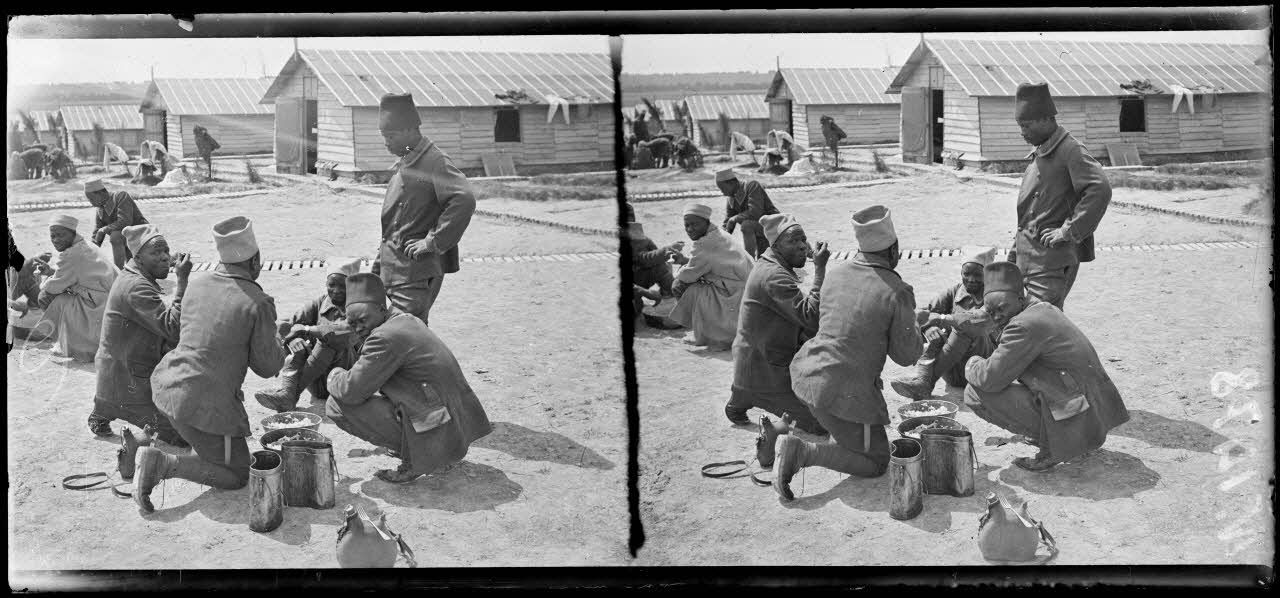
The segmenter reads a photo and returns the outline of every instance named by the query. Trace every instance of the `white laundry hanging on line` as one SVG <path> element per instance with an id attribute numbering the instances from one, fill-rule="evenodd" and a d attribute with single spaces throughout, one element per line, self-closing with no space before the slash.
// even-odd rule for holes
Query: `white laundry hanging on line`
<path id="1" fill-rule="evenodd" d="M 129 158 L 126 152 L 119 146 L 113 143 L 105 142 L 103 164 L 104 169 L 108 168 L 112 158 L 116 159 L 127 167 Z"/>
<path id="2" fill-rule="evenodd" d="M 565 124 L 571 124 L 569 111 L 570 107 L 568 100 L 552 94 L 548 94 L 543 97 L 549 103 L 547 118 L 547 124 L 551 124 L 558 109 L 562 106 L 564 116 Z"/>
<path id="3" fill-rule="evenodd" d="M 1207 85 L 1198 85 L 1193 89 L 1198 93 L 1200 93 L 1203 99 L 1202 104 L 1205 109 L 1211 109 L 1214 105 L 1218 91 L 1215 87 Z"/>
<path id="4" fill-rule="evenodd" d="M 1170 85 L 1170 90 L 1173 94 L 1171 113 L 1176 113 L 1179 106 L 1184 96 L 1186 97 L 1189 111 L 1193 116 L 1195 112 L 1194 105 L 1194 91 L 1178 85 Z"/>

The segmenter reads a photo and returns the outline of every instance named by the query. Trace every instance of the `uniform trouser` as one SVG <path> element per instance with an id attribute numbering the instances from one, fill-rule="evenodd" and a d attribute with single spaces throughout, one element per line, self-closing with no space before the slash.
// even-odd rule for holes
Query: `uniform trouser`
<path id="1" fill-rule="evenodd" d="M 365 402 L 358 404 L 340 403 L 332 397 L 327 400 L 325 406 L 325 414 L 341 429 L 354 436 L 372 444 L 407 454 L 401 447 L 402 437 L 401 423 L 397 420 L 396 409 L 393 403 L 382 394 L 374 394 Z"/>
<path id="2" fill-rule="evenodd" d="M 805 465 L 815 465 L 861 477 L 878 477 L 887 470 L 890 454 L 889 444 L 884 425 L 866 424 L 846 420 L 820 408 L 814 408 L 811 413 L 830 434 L 834 443 L 816 443 L 810 458 L 806 460 Z"/>
<path id="3" fill-rule="evenodd" d="M 638 268 L 633 271 L 633 284 L 645 289 L 650 289 L 654 284 L 658 285 L 660 291 L 663 296 L 670 296 L 672 293 L 672 287 L 674 283 L 674 277 L 671 266 L 665 262 L 646 268 Z"/>
<path id="4" fill-rule="evenodd" d="M 1038 441 L 1041 436 L 1042 421 L 1038 401 L 1032 392 L 1025 386 L 1019 383 L 1014 383 L 1005 389 L 997 392 L 982 391 L 971 385 L 965 387 L 964 402 L 978 417 L 1003 429 Z"/>
<path id="5" fill-rule="evenodd" d="M 922 359 L 934 359 L 933 368 L 934 376 L 943 378 L 949 386 L 964 387 L 967 383 L 965 376 L 965 365 L 971 356 L 989 357 L 994 350 L 994 345 L 987 335 L 970 336 L 953 329 L 946 334 L 944 342 L 936 350 L 933 346 L 927 347 Z"/>
<path id="6" fill-rule="evenodd" d="M 744 249 L 754 258 L 758 258 L 769 246 L 768 239 L 764 236 L 762 228 L 758 221 L 748 220 L 743 220 L 738 226 L 743 237 Z"/>
<path id="7" fill-rule="evenodd" d="M 248 484 L 250 463 L 250 452 L 245 438 L 216 435 L 199 430 L 178 421 L 172 421 L 172 425 L 177 431 L 191 446 L 196 455 L 177 455 L 178 460 L 188 462 L 178 466 L 176 476 L 221 489 L 239 489 Z M 191 460 L 199 460 L 193 464 Z"/>
<path id="8" fill-rule="evenodd" d="M 818 429 L 819 421 L 815 418 L 808 405 L 791 393 L 764 393 L 754 392 L 733 388 L 726 409 L 746 411 L 752 408 L 759 408 L 780 418 L 784 413 L 789 414 L 800 428 L 812 432 Z"/>
<path id="9" fill-rule="evenodd" d="M 290 354 L 280 374 L 282 380 L 290 376 L 298 376 L 297 387 L 299 395 L 304 390 L 309 390 L 317 401 L 329 398 L 326 383 L 327 374 L 335 367 L 350 368 L 353 364 L 350 350 L 338 350 L 317 341 L 308 344 L 307 349 L 302 352 Z"/>
<path id="10" fill-rule="evenodd" d="M 1063 310 L 1065 300 L 1075 282 L 1079 268 L 1078 264 L 1057 270 L 1037 272 L 1024 275 L 1024 287 L 1028 295 L 1049 303 Z"/>
<path id="11" fill-rule="evenodd" d="M 182 438 L 165 415 L 158 410 L 152 403 L 142 404 L 128 404 L 112 403 L 101 398 L 95 397 L 92 411 L 90 417 L 102 420 L 108 423 L 117 419 L 127 422 L 139 428 L 143 428 L 149 424 L 153 426 L 159 439 L 171 445 L 181 446 L 185 444 Z"/>
<path id="12" fill-rule="evenodd" d="M 429 313 L 441 289 L 443 273 L 427 281 L 425 285 L 417 282 L 387 287 L 387 294 L 392 306 L 417 317 L 429 326 L 428 317 Z"/>

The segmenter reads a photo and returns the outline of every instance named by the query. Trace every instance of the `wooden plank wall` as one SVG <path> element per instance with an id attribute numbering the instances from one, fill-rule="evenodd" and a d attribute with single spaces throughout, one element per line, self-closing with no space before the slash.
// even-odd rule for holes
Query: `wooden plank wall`
<path id="1" fill-rule="evenodd" d="M 120 146 L 130 155 L 137 155 L 145 138 L 144 130 L 140 129 L 113 130 L 104 130 L 104 137 L 106 141 Z M 92 130 L 71 131 L 72 138 L 79 141 L 86 149 L 91 151 L 94 146 L 94 135 Z M 90 156 L 82 156 L 76 155 L 76 157 L 93 162 L 101 162 L 102 155 Z M 75 142 L 73 141 L 70 148 L 74 153 Z"/>
<path id="2" fill-rule="evenodd" d="M 792 102 L 792 119 L 793 137 L 797 144 L 807 147 L 812 147 L 814 140 L 810 138 L 809 128 L 806 124 L 807 120 L 807 110 L 805 105 Z M 816 142 L 820 145 L 822 140 L 819 128 L 819 135 Z"/>
<path id="3" fill-rule="evenodd" d="M 267 153 L 273 153 L 274 114 L 248 115 L 184 115 L 177 118 L 171 113 L 168 118 L 169 131 L 167 149 L 177 157 L 182 158 L 198 156 L 192 131 L 195 125 L 204 126 L 212 137 L 221 145 L 214 155 L 233 155 Z M 175 147 L 174 142 L 180 133 L 181 140 Z"/>
<path id="4" fill-rule="evenodd" d="M 893 142 L 899 139 L 900 109 L 898 104 L 846 104 L 842 105 L 809 105 L 805 107 L 808 118 L 804 121 L 796 121 L 797 139 L 800 143 L 799 129 L 803 126 L 808 147 L 824 145 L 820 119 L 824 115 L 831 116 L 847 135 L 842 144 L 863 144 Z"/>
<path id="5" fill-rule="evenodd" d="M 172 114 L 168 114 L 165 121 L 166 131 L 164 142 L 167 151 L 172 155 L 176 157 L 181 157 L 183 153 L 182 117 Z"/>
<path id="6" fill-rule="evenodd" d="M 763 147 L 769 128 L 770 123 L 769 119 L 730 119 L 730 125 L 731 131 L 740 132 L 748 136 L 759 146 Z M 723 142 L 720 138 L 720 126 L 718 120 L 702 120 L 694 122 L 696 131 L 694 142 L 704 148 L 719 147 Z"/>
<path id="7" fill-rule="evenodd" d="M 1268 144 L 1270 113 L 1263 94 L 1218 95 L 1213 108 L 1206 108 L 1198 96 L 1195 115 L 1188 112 L 1184 101 L 1176 113 L 1171 113 L 1172 96 L 1152 96 L 1145 98 L 1146 132 L 1124 133 L 1119 132 L 1120 99 L 1113 97 L 1055 99 L 1058 122 L 1096 156 L 1103 156 L 1106 143 L 1134 143 L 1140 154 L 1195 153 L 1262 148 Z M 1022 160 L 1032 148 L 1022 139 L 1013 117 L 1013 98 L 981 98 L 983 157 L 989 160 Z"/>
<path id="8" fill-rule="evenodd" d="M 611 105 L 571 106 L 571 124 L 564 124 L 562 112 L 558 112 L 552 124 L 546 123 L 547 107 L 543 105 L 520 106 L 521 142 L 494 142 L 495 109 L 487 107 L 475 108 L 419 108 L 423 133 L 438 145 L 459 168 L 482 168 L 481 155 L 487 153 L 508 154 L 518 169 L 522 164 L 535 165 L 576 164 L 613 161 L 613 111 Z M 384 171 L 396 160 L 387 152 L 377 126 L 377 108 L 352 108 L 352 122 L 355 133 L 355 166 L 358 171 Z"/>
<path id="9" fill-rule="evenodd" d="M 964 159 L 978 159 L 982 150 L 980 128 L 980 106 L 978 98 L 969 96 L 952 75 L 943 68 L 943 109 L 944 115 L 943 150 L 952 150 L 965 153 Z M 904 86 L 932 88 L 929 78 L 929 68 L 941 66 L 941 62 L 931 54 L 927 54 L 925 59 L 912 71 Z M 895 134 L 900 134 L 900 126 Z"/>

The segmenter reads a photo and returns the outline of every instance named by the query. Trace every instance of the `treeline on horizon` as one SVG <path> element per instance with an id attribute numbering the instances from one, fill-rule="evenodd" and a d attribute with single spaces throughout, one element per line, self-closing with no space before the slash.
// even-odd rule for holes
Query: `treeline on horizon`
<path id="1" fill-rule="evenodd" d="M 773 72 L 717 72 L 713 73 L 675 73 L 641 74 L 621 73 L 620 83 L 624 104 L 640 103 L 642 97 L 653 99 L 676 99 L 695 94 L 720 93 L 759 93 L 763 96 L 772 80 Z"/>

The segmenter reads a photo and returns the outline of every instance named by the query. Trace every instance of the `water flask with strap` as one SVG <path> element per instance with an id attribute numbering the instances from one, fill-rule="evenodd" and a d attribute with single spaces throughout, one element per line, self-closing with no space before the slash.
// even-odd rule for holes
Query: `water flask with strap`
<path id="1" fill-rule="evenodd" d="M 1032 519 L 1027 511 L 1027 503 L 1023 503 L 1020 513 L 1012 507 L 1004 497 L 992 492 L 987 497 L 987 511 L 980 517 L 978 543 L 982 554 L 987 560 L 1002 563 L 1029 562 L 1038 560 L 1038 564 L 1046 563 L 1057 555 L 1056 542 L 1042 524 Z M 1048 550 L 1048 555 L 1037 558 L 1036 553 L 1042 542 Z"/>

